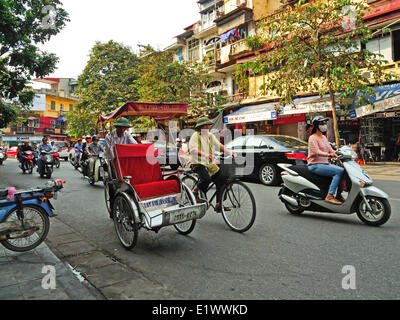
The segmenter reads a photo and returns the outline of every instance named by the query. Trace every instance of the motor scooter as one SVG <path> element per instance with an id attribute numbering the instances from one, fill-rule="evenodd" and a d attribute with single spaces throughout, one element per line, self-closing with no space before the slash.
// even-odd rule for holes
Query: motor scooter
<path id="1" fill-rule="evenodd" d="M 22 156 L 21 157 L 21 161 L 19 166 L 22 170 L 25 175 L 26 170 L 29 174 L 32 174 L 34 165 L 34 155 L 32 151 L 24 151 Z"/>
<path id="2" fill-rule="evenodd" d="M 88 181 L 93 186 L 96 182 L 103 181 L 104 173 L 105 162 L 104 157 L 104 153 L 102 152 L 98 155 L 93 155 L 88 159 L 82 162 L 82 166 L 78 169 Z M 89 162 L 90 158 L 94 158 L 93 172 L 89 172 Z"/>
<path id="3" fill-rule="evenodd" d="M 39 173 L 41 178 L 43 178 L 45 175 L 48 179 L 50 178 L 53 171 L 53 165 L 52 156 L 52 152 L 48 152 L 42 151 L 39 157 L 41 157 L 42 165 L 40 169 L 38 168 Z"/>
<path id="4" fill-rule="evenodd" d="M 357 154 L 348 146 L 343 146 L 336 151 L 338 158 L 333 160 L 334 164 L 344 167 L 343 179 L 347 182 L 343 184 L 344 188 L 348 192 L 347 197 L 344 202 L 340 205 L 333 204 L 325 201 L 332 178 L 317 175 L 308 170 L 308 167 L 304 165 L 278 164 L 283 170 L 281 174 L 283 182 L 283 186 L 280 190 L 278 195 L 280 199 L 284 204 L 289 212 L 293 214 L 300 214 L 305 211 L 324 212 L 347 214 L 351 214 L 356 213 L 360 220 L 367 225 L 372 226 L 378 226 L 382 225 L 388 221 L 391 215 L 391 207 L 386 193 L 374 186 L 372 180 L 366 171 L 361 168 L 356 162 L 357 158 Z"/>
<path id="5" fill-rule="evenodd" d="M 58 148 L 55 148 L 55 150 L 52 154 L 52 158 L 53 164 L 56 168 L 60 168 L 60 156 L 58 152 Z"/>

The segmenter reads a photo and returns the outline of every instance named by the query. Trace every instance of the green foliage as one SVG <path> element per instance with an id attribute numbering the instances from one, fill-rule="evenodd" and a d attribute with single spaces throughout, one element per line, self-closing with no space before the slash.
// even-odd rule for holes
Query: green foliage
<path id="1" fill-rule="evenodd" d="M 0 0 L 0 97 L 8 99 L 18 98 L 21 105 L 29 105 L 33 99 L 33 95 L 32 91 L 24 91 L 32 77 L 40 78 L 52 73 L 55 69 L 58 58 L 53 54 L 39 50 L 36 43 L 44 43 L 59 32 L 65 25 L 68 20 L 68 14 L 61 6 L 61 1 L 57 0 Z M 54 21 L 49 21 L 49 10 L 44 10 L 47 6 L 51 6 L 54 10 Z M 46 26 L 52 26 L 47 29 Z"/>
<path id="2" fill-rule="evenodd" d="M 245 40 L 247 46 L 253 50 L 253 51 L 263 49 L 266 43 L 266 40 L 262 38 L 262 37 L 258 35 L 253 35 L 255 36 L 247 36 Z"/>
<path id="3" fill-rule="evenodd" d="M 330 1 L 316 1 L 307 6 L 303 7 L 304 1 L 300 1 L 292 8 L 287 8 L 279 18 L 266 20 L 263 25 L 264 42 L 274 44 L 267 55 L 260 56 L 257 61 L 248 63 L 247 66 L 256 73 L 267 70 L 276 70 L 266 77 L 265 87 L 281 97 L 282 104 L 289 104 L 299 92 L 317 92 L 322 96 L 327 93 L 335 93 L 339 92 L 344 96 L 352 96 L 359 90 L 363 92 L 369 91 L 372 84 L 378 85 L 394 76 L 383 73 L 382 65 L 388 62 L 381 60 L 382 56 L 374 54 L 359 45 L 365 43 L 372 38 L 371 30 L 362 21 L 367 8 L 364 2 L 353 0 L 332 0 Z M 362 76 L 360 70 L 365 68 L 373 72 L 374 79 L 368 79 Z M 354 16 L 354 21 L 346 20 L 349 16 Z"/>
<path id="4" fill-rule="evenodd" d="M 83 72 L 78 78 L 78 85 L 76 93 L 80 98 L 76 106 L 76 113 L 67 117 L 70 121 L 68 131 L 72 134 L 80 131 L 82 121 L 88 121 L 89 129 L 94 130 L 98 115 L 109 113 L 126 102 L 136 100 L 138 97 L 136 90 L 132 84 L 137 79 L 138 73 L 139 58 L 127 47 L 113 41 L 105 43 L 96 43 L 90 53 L 90 58 Z M 88 130 L 87 125 L 84 130 Z"/>
<path id="5" fill-rule="evenodd" d="M 88 110 L 76 109 L 77 110 L 67 113 L 68 125 L 68 134 L 73 137 L 77 137 L 82 136 L 88 134 L 92 132 L 96 129 L 96 125 L 97 119 L 96 114 L 89 111 Z"/>
<path id="6" fill-rule="evenodd" d="M 188 110 L 189 116 L 196 117 L 207 114 L 213 111 L 207 106 L 207 96 L 203 89 L 210 80 L 204 63 L 200 63 L 183 61 L 185 62 L 173 61 L 173 52 L 158 52 L 153 50 L 150 54 L 148 54 L 141 59 L 141 64 L 139 67 L 139 78 L 134 81 L 134 87 L 136 88 L 140 101 L 165 102 L 184 102 L 188 103 Z"/>
<path id="7" fill-rule="evenodd" d="M 16 121 L 18 117 L 18 113 L 16 108 L 9 104 L 0 101 L 0 116 L 1 114 L 0 121 L 0 128 L 5 128 L 7 127 L 9 123 Z"/>
<path id="8" fill-rule="evenodd" d="M 366 92 L 371 92 L 371 85 L 379 85 L 394 77 L 383 72 L 382 65 L 387 62 L 382 60 L 382 55 L 373 54 L 359 44 L 364 44 L 372 37 L 372 33 L 364 23 L 363 18 L 368 7 L 364 1 L 352 0 L 330 0 L 328 1 L 313 1 L 309 5 L 302 7 L 305 1 L 299 1 L 295 6 L 288 6 L 279 18 L 265 19 L 261 27 L 263 32 L 265 42 L 269 44 L 269 51 L 264 55 L 260 55 L 257 61 L 247 63 L 246 67 L 256 73 L 274 70 L 265 79 L 265 85 L 260 89 L 268 89 L 281 98 L 281 104 L 289 104 L 299 92 L 316 92 L 322 96 L 329 93 L 333 102 L 335 93 L 341 93 L 342 97 L 354 96 L 357 91 Z M 360 70 L 365 68 L 372 71 L 374 76 L 373 80 L 363 77 Z M 349 16 L 355 19 L 348 20 Z M 334 115 L 335 109 L 331 108 Z"/>

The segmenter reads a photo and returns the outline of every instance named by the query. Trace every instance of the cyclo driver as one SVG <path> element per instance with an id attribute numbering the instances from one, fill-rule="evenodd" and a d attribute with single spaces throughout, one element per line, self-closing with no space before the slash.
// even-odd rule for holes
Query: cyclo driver
<path id="1" fill-rule="evenodd" d="M 227 149 L 224 145 L 220 143 L 216 137 L 211 133 L 209 131 L 213 123 L 206 117 L 201 117 L 196 123 L 195 127 L 197 131 L 192 136 L 189 142 L 189 150 L 191 157 L 192 169 L 198 174 L 199 178 L 198 186 L 193 191 L 197 199 L 199 199 L 199 195 L 198 193 L 199 189 L 205 194 L 210 183 L 214 181 L 217 191 L 217 195 L 215 211 L 220 212 L 222 211 L 221 204 L 221 190 L 225 182 L 224 178 L 220 174 L 219 170 L 220 170 L 216 160 L 213 155 L 213 151 L 221 151 L 235 158 L 236 154 Z"/>

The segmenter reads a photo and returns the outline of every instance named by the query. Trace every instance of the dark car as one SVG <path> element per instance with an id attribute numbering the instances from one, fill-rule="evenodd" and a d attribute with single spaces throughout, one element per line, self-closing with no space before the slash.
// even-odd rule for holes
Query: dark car
<path id="1" fill-rule="evenodd" d="M 247 163 L 246 164 L 250 177 L 258 178 L 260 182 L 266 185 L 278 185 L 281 181 L 280 174 L 282 170 L 277 165 L 278 163 L 307 164 L 308 143 L 293 137 L 281 135 L 257 135 L 255 136 L 245 136 L 239 137 L 226 144 L 226 147 L 239 155 L 245 156 L 249 153 L 254 153 L 254 165 Z"/>

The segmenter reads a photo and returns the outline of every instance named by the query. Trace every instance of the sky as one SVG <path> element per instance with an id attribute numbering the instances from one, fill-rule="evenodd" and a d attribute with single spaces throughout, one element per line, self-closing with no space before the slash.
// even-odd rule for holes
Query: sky
<path id="1" fill-rule="evenodd" d="M 130 47 L 136 52 L 138 43 L 145 45 L 149 44 L 158 49 L 163 49 L 174 41 L 174 37 L 184 32 L 184 28 L 192 24 L 200 19 L 199 9 L 196 0 L 63 0 L 63 7 L 69 14 L 70 20 L 60 33 L 52 37 L 50 41 L 39 47 L 43 50 L 56 54 L 60 59 L 55 72 L 47 77 L 72 78 L 76 79 L 85 67 L 89 57 L 89 53 L 96 41 L 105 42 L 113 40 Z M 47 85 L 34 83 L 34 87 L 39 88 Z"/>

